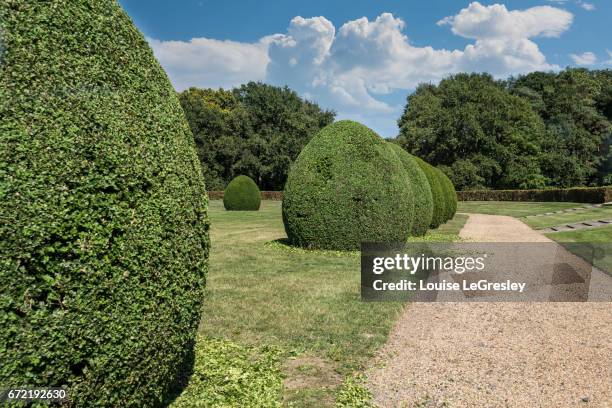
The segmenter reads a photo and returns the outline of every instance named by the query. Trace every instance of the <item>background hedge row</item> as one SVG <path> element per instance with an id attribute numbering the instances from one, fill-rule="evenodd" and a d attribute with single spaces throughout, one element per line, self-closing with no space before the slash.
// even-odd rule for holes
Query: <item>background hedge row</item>
<path id="1" fill-rule="evenodd" d="M 460 201 L 524 201 L 547 202 L 567 202 L 590 203 L 603 203 L 612 201 L 612 186 L 606 187 L 554 189 L 516 190 L 488 190 L 460 191 L 456 193 Z"/>
<path id="2" fill-rule="evenodd" d="M 262 201 L 263 200 L 278 201 L 282 201 L 283 197 L 283 191 L 260 191 Z M 224 191 L 208 191 L 207 193 L 210 200 L 222 200 L 224 197 Z"/>

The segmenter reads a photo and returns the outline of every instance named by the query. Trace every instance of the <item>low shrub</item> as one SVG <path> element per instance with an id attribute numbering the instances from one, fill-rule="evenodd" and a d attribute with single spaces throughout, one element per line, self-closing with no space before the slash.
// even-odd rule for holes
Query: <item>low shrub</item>
<path id="1" fill-rule="evenodd" d="M 411 184 L 415 204 L 414 217 L 412 231 L 412 236 L 423 236 L 427 231 L 431 223 L 433 212 L 433 199 L 430 185 L 426 176 L 421 168 L 417 163 L 415 158 L 398 145 L 393 143 L 389 143 L 390 147 L 399 158 L 407 174 Z"/>
<path id="2" fill-rule="evenodd" d="M 608 202 L 612 201 L 612 186 L 596 187 L 590 188 L 586 187 L 582 187 L 562 189 L 545 189 L 523 190 L 485 190 L 463 191 L 456 192 L 460 201 L 522 201 L 545 202 L 564 202 L 595 203 L 593 204 Z"/>
<path id="3" fill-rule="evenodd" d="M 383 139 L 366 126 L 350 121 L 339 121 L 322 129 L 304 148 L 291 168 L 285 188 L 282 206 L 283 219 L 286 232 L 291 244 L 311 248 L 348 250 L 359 249 L 361 241 L 380 242 L 404 242 L 411 233 L 414 209 L 414 199 L 408 176 L 399 160 Z"/>
<path id="4" fill-rule="evenodd" d="M 426 177 L 429 183 L 432 195 L 433 210 L 430 227 L 435 229 L 446 221 L 447 212 L 446 211 L 446 201 L 447 201 L 441 178 L 435 168 L 421 159 L 415 156 L 415 160 L 422 170 Z"/>
<path id="5" fill-rule="evenodd" d="M 261 194 L 259 189 L 255 182 L 248 176 L 240 175 L 235 178 L 229 183 L 224 192 L 223 201 L 225 209 L 231 211 L 255 211 L 259 210 L 261 202 Z"/>

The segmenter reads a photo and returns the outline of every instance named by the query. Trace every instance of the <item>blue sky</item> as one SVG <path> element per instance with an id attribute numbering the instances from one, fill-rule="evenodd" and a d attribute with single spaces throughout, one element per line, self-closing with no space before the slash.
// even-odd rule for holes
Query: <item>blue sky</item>
<path id="1" fill-rule="evenodd" d="M 584 66 L 594 68 L 612 68 L 612 0 L 508 0 L 504 1 L 432 0 L 326 0 L 295 1 L 291 0 L 184 0 L 177 2 L 162 0 L 119 0 L 148 40 L 178 91 L 191 86 L 228 88 L 252 80 L 290 86 L 302 95 L 338 112 L 338 117 L 361 121 L 388 138 L 397 134 L 396 122 L 402 111 L 406 98 L 420 82 L 435 82 L 456 72 L 489 72 L 499 78 L 539 70 L 557 70 L 569 66 Z"/>

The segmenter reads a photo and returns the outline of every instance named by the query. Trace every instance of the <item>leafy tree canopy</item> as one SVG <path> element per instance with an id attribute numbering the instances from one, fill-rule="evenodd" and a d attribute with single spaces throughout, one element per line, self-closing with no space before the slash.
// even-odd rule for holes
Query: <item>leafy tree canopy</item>
<path id="1" fill-rule="evenodd" d="M 399 121 L 400 133 L 398 143 L 407 150 L 433 164 L 448 166 L 452 180 L 459 189 L 491 187 L 496 188 L 536 188 L 545 186 L 545 179 L 538 168 L 537 159 L 541 153 L 540 147 L 544 134 L 543 120 L 536 114 L 527 100 L 509 93 L 502 84 L 486 74 L 460 74 L 444 80 L 438 85 L 421 85 L 409 98 L 404 113 Z"/>
<path id="2" fill-rule="evenodd" d="M 534 73 L 507 81 L 511 93 L 525 98 L 530 101 L 533 108 L 544 120 L 546 127 L 546 135 L 542 144 L 542 155 L 540 159 L 540 166 L 548 181 L 548 185 L 562 187 L 589 185 L 605 182 L 604 178 L 610 175 L 610 146 L 612 131 L 612 71 L 591 71 L 584 69 L 568 69 L 559 73 Z"/>
<path id="3" fill-rule="evenodd" d="M 496 81 L 488 74 L 460 74 L 441 81 L 439 85 L 421 85 L 409 98 L 404 112 L 399 121 L 400 132 L 397 142 L 407 150 L 438 166 L 448 174 L 458 189 L 501 188 L 539 188 L 548 186 L 563 187 L 611 183 L 612 157 L 612 71 L 591 71 L 584 69 L 568 69 L 558 73 L 537 72 L 504 81 Z"/>
<path id="4" fill-rule="evenodd" d="M 195 138 L 199 156 L 208 188 L 212 190 L 223 190 L 229 181 L 241 174 L 251 177 L 262 190 L 283 190 L 289 167 L 303 148 L 317 131 L 334 121 L 335 112 L 321 109 L 317 104 L 304 100 L 288 87 L 276 87 L 261 83 L 250 82 L 232 90 L 219 90 L 191 88 L 178 95 Z"/>

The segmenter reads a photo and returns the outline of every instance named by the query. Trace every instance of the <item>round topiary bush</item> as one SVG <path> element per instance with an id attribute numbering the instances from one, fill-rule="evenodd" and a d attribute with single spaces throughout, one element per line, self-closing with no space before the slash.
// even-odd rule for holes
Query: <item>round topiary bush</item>
<path id="1" fill-rule="evenodd" d="M 250 177 L 244 175 L 240 175 L 236 177 L 229 183 L 224 192 L 223 202 L 226 210 L 235 211 L 255 211 L 259 210 L 261 202 L 261 193 L 257 185 Z"/>
<path id="2" fill-rule="evenodd" d="M 352 121 L 339 121 L 322 129 L 307 145 L 300 154 L 290 170 L 284 192 L 282 206 L 285 229 L 290 242 L 295 245 L 311 248 L 351 250 L 359 248 L 362 241 L 379 242 L 404 242 L 411 232 L 414 208 L 414 200 L 408 176 L 399 160 L 384 140 L 367 127 Z"/>
<path id="3" fill-rule="evenodd" d="M 442 184 L 442 181 L 435 168 L 418 157 L 414 157 L 417 163 L 423 171 L 429 183 L 432 195 L 433 207 L 433 211 L 430 226 L 432 228 L 436 228 L 446 221 L 446 198 Z"/>
<path id="4" fill-rule="evenodd" d="M 412 227 L 412 235 L 421 236 L 425 234 L 430 226 L 433 213 L 433 199 L 430 186 L 426 176 L 423 171 L 417 163 L 415 158 L 398 145 L 393 143 L 388 143 L 391 148 L 398 157 L 408 175 L 412 188 L 415 206 L 413 226 Z"/>
<path id="5" fill-rule="evenodd" d="M 0 74 L 0 215 L 0 281 L 0 385 L 68 386 L 71 406 L 160 406 L 190 359 L 200 316 L 209 247 L 206 192 L 193 140 L 173 88 L 144 38 L 114 0 L 78 1 L 3 0 L 0 4 L 0 31 L 4 40 Z"/>
<path id="6" fill-rule="evenodd" d="M 445 217 L 447 221 L 453 218 L 456 212 L 457 206 L 457 196 L 455 188 L 452 182 L 442 170 L 436 168 L 436 172 L 437 171 L 442 184 L 446 200 L 446 204 L 445 209 L 446 210 Z"/>

